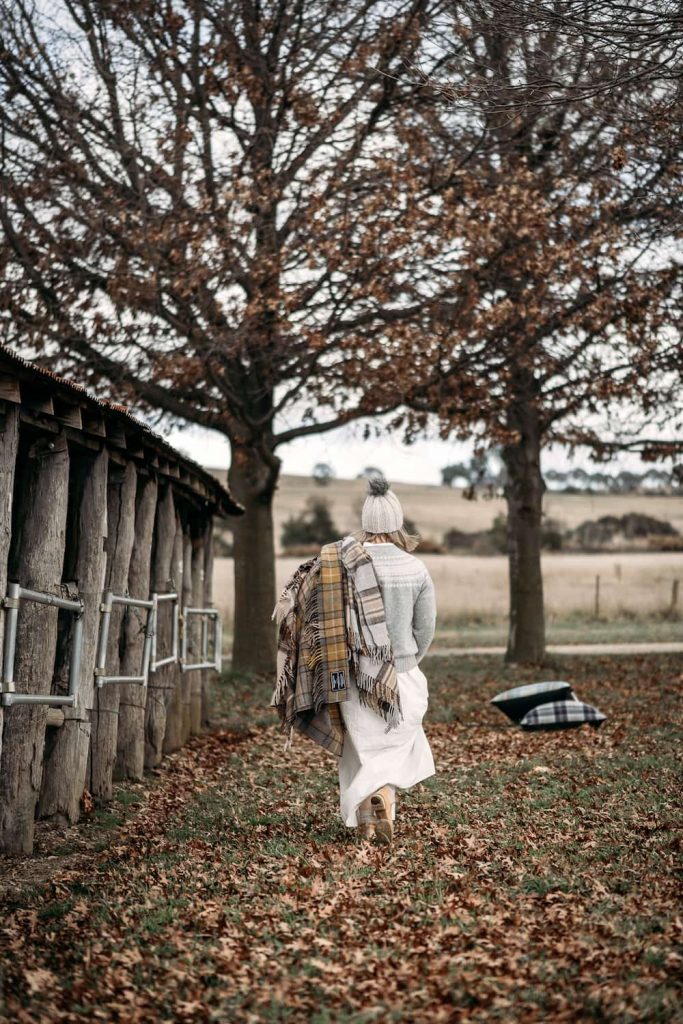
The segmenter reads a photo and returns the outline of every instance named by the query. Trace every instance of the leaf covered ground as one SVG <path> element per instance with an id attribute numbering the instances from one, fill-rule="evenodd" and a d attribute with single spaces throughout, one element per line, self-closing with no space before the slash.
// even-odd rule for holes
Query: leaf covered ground
<path id="1" fill-rule="evenodd" d="M 435 658 L 423 664 L 430 683 L 430 709 L 426 725 L 438 769 L 435 777 L 401 797 L 395 846 L 390 850 L 360 842 L 338 817 L 335 763 L 315 746 L 299 738 L 286 757 L 270 709 L 270 682 L 226 677 L 216 691 L 217 730 L 194 739 L 141 783 L 117 786 L 115 803 L 68 829 L 39 825 L 36 855 L 30 861 L 1 859 L 0 1019 L 33 1024 L 55 1021 L 297 1021 L 325 1022 L 416 1021 L 680 1021 L 683 925 L 677 883 L 681 849 L 680 764 L 682 657 L 566 659 L 537 672 L 503 668 L 497 658 Z M 595 704 L 610 717 L 602 728 L 525 734 L 487 704 L 501 688 L 538 678 L 569 678 L 579 697 Z"/>

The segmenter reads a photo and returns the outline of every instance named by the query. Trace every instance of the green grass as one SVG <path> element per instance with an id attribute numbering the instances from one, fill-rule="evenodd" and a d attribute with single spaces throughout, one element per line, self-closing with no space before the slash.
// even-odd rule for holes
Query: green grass
<path id="1" fill-rule="evenodd" d="M 681 642 L 683 636 L 682 621 L 680 617 L 668 617 L 663 615 L 641 616 L 626 614 L 610 619 L 594 617 L 577 613 L 560 618 L 549 617 L 546 627 L 548 645 L 580 644 Z M 501 618 L 475 619 L 468 616 L 438 622 L 434 644 L 435 648 L 458 648 L 483 646 L 504 647 L 507 643 L 507 621 Z"/>

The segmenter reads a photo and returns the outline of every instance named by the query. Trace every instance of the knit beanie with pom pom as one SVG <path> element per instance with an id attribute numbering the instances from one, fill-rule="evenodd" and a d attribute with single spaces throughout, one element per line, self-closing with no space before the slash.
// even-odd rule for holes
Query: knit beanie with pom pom
<path id="1" fill-rule="evenodd" d="M 385 478 L 380 476 L 371 476 L 368 481 L 368 495 L 365 500 L 362 511 L 361 520 L 362 529 L 368 533 L 388 534 L 400 530 L 403 524 L 403 511 L 398 498 L 390 488 Z"/>

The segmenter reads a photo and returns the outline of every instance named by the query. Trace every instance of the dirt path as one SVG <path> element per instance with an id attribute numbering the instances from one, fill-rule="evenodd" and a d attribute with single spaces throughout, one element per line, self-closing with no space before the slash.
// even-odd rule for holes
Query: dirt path
<path id="1" fill-rule="evenodd" d="M 589 656 L 662 654 L 683 653 L 683 642 L 675 642 L 610 643 L 551 645 L 547 648 L 548 654 L 559 655 L 572 655 Z M 484 655 L 504 655 L 506 648 L 502 646 L 474 646 L 461 648 L 455 647 L 432 648 L 429 653 L 429 657 L 450 657 Z"/>

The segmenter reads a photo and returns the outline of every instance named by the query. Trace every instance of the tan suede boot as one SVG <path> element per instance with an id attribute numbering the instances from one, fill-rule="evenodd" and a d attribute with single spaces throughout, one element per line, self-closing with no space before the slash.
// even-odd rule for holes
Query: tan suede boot
<path id="1" fill-rule="evenodd" d="M 392 807 L 393 803 L 393 795 L 392 790 L 387 786 L 385 786 L 372 795 L 371 800 L 376 819 L 375 832 L 376 838 L 381 842 L 388 845 L 392 842 L 394 830 L 393 813 Z"/>
<path id="2" fill-rule="evenodd" d="M 376 819 L 372 802 L 372 798 L 369 797 L 359 805 L 358 812 L 358 818 L 359 824 L 358 828 L 360 839 L 373 840 L 375 837 L 376 823 Z"/>

